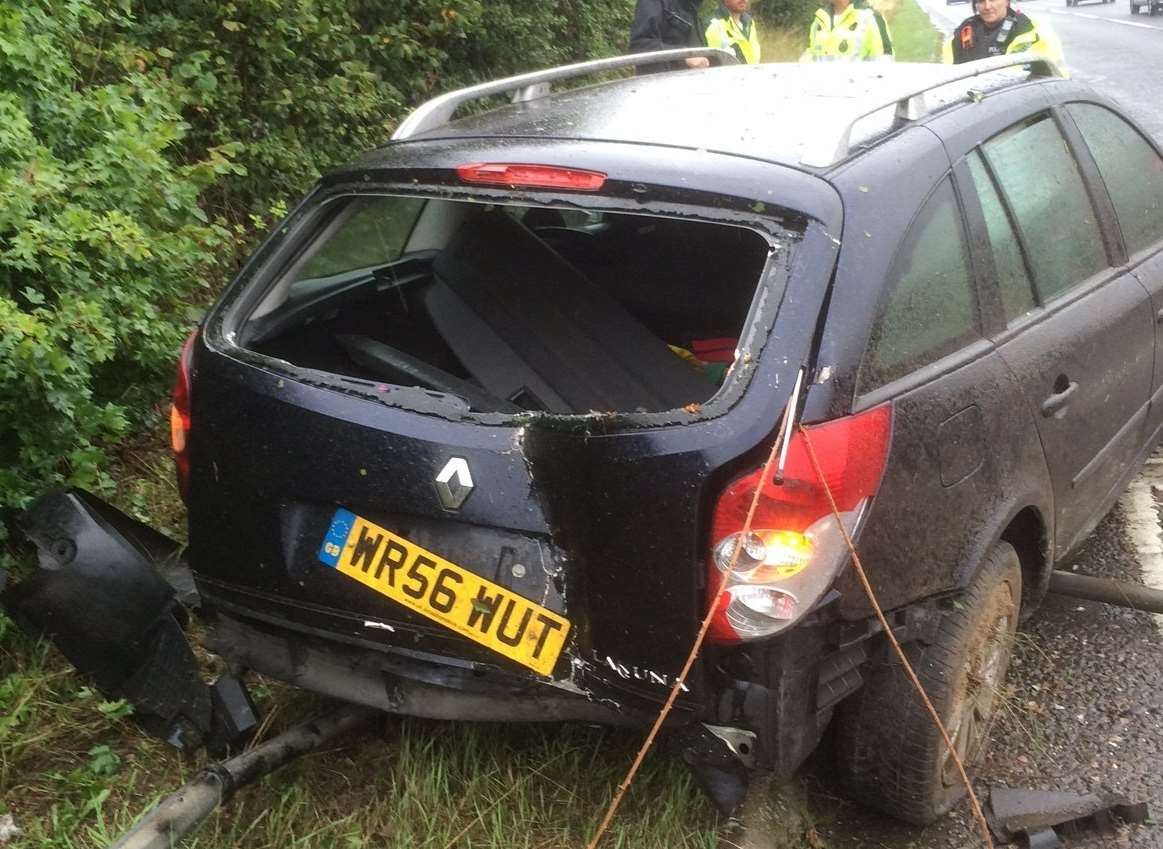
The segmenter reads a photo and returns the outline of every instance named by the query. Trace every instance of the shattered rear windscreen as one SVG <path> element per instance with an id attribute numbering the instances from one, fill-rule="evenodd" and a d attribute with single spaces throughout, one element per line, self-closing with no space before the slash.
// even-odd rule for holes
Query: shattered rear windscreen
<path id="1" fill-rule="evenodd" d="M 240 344 L 258 354 L 385 390 L 405 386 L 443 398 L 463 413 L 516 413 L 532 411 L 559 414 L 662 412 L 707 403 L 729 377 L 753 301 L 775 246 L 756 231 L 739 226 L 619 212 L 489 204 L 457 200 L 375 196 L 330 201 L 295 256 L 271 284 L 241 328 Z"/>

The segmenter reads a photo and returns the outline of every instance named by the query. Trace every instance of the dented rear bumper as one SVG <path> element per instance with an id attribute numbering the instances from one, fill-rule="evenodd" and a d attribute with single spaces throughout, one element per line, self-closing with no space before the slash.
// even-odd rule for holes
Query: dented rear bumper
<path id="1" fill-rule="evenodd" d="M 395 713 L 436 719 L 502 722 L 582 721 L 619 725 L 633 725 L 648 721 L 647 713 L 622 709 L 615 701 L 592 701 L 583 693 L 564 685 L 556 687 L 453 658 L 398 651 L 390 652 L 316 636 L 270 621 L 263 622 L 220 611 L 210 614 L 211 636 L 206 639 L 206 647 L 230 661 L 302 688 Z"/>
<path id="2" fill-rule="evenodd" d="M 409 647 L 406 634 L 392 633 L 386 643 L 357 616 L 345 625 L 337 612 L 263 594 L 232 592 L 220 582 L 199 578 L 197 592 L 177 560 L 177 545 L 87 493 L 72 492 L 48 496 L 30 510 L 25 525 L 40 552 L 41 569 L 3 593 L 3 603 L 26 630 L 50 636 L 79 670 L 92 676 L 105 694 L 130 700 L 147 729 L 180 745 L 200 744 L 212 731 L 212 699 L 183 632 L 186 605 L 197 601 L 204 646 L 233 664 L 315 692 L 399 714 L 449 720 L 521 722 L 576 721 L 645 728 L 651 724 L 673 681 L 658 672 L 624 664 L 612 656 L 570 657 L 567 675 L 539 676 L 475 659 Z M 855 623 L 842 627 L 818 614 L 774 640 L 731 650 L 706 646 L 696 692 L 685 692 L 666 724 L 672 744 L 720 806 L 730 811 L 742 793 L 751 767 L 790 775 L 815 747 L 836 703 L 860 686 L 866 636 Z"/>
<path id="3" fill-rule="evenodd" d="M 455 721 L 532 722 L 577 721 L 646 729 L 656 719 L 659 705 L 614 687 L 592 688 L 593 677 L 558 680 L 502 669 L 495 665 L 378 643 L 360 636 L 321 629 L 219 599 L 210 588 L 203 613 L 211 628 L 206 647 L 236 664 L 312 691 L 403 715 Z M 754 645 L 728 655 L 710 646 L 702 661 L 716 669 L 699 701 L 671 714 L 665 725 L 670 746 L 692 769 L 700 784 L 723 810 L 731 811 L 745 790 L 751 769 L 758 769 L 786 777 L 793 773 L 816 747 L 836 705 L 862 685 L 861 669 L 868 657 L 865 640 L 871 633 L 854 624 L 838 628 L 817 616 L 768 644 Z M 649 671 L 614 666 L 613 658 L 606 658 L 605 671 L 642 686 Z"/>

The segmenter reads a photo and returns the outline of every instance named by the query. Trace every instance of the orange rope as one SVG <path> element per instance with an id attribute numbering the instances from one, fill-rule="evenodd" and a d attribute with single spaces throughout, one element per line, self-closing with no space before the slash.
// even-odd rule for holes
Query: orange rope
<path id="1" fill-rule="evenodd" d="M 756 486 L 754 495 L 727 569 L 725 570 L 687 658 L 660 712 L 611 802 L 599 827 L 587 845 L 587 849 L 595 849 L 607 830 L 620 805 L 625 793 L 634 779 L 644 759 L 672 708 L 691 668 L 701 649 L 718 605 L 718 600 L 735 570 L 744 539 L 750 531 L 762 489 L 762 484 Z M 776 462 L 783 439 L 784 427 L 787 417 L 793 412 L 785 408 L 778 427 L 776 438 L 762 472 L 760 481 L 769 479 L 771 468 Z"/>
<path id="2" fill-rule="evenodd" d="M 835 518 L 850 552 L 855 571 L 883 629 L 912 684 L 918 693 L 928 713 L 941 735 L 952 757 L 965 786 L 986 847 L 994 849 L 988 825 L 979 801 L 963 764 L 957 753 L 950 737 L 918 677 L 906 657 L 879 604 L 848 531 L 842 521 L 835 501 L 822 470 L 807 430 L 800 424 L 799 430 L 816 474 L 823 488 Z"/>

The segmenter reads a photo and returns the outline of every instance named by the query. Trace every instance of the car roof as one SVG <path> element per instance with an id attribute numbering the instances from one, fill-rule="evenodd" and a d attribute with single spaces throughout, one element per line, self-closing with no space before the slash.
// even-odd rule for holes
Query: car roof
<path id="1" fill-rule="evenodd" d="M 966 66 L 887 62 L 883 63 L 783 63 L 731 66 L 650 74 L 558 92 L 424 129 L 408 137 L 420 140 L 479 137 L 516 138 L 551 138 L 648 144 L 728 153 L 817 170 L 836 164 L 847 156 L 854 127 L 868 117 L 872 136 L 892 129 L 894 116 L 915 120 L 922 117 L 935 100 L 945 106 L 952 102 L 943 89 L 956 88 L 954 100 L 964 100 L 968 88 L 990 88 Z M 1028 78 L 1012 71 L 989 74 L 993 87 L 1018 85 Z M 931 91 L 928 105 L 916 96 Z M 992 60 L 976 64 L 987 70 Z M 878 123 L 876 114 L 888 111 Z"/>

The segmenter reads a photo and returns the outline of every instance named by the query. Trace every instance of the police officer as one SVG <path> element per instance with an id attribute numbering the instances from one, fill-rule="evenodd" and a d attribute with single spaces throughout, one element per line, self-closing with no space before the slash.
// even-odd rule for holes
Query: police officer
<path id="1" fill-rule="evenodd" d="M 882 15 L 862 0 L 831 0 L 830 4 L 817 10 L 809 32 L 809 47 L 801 57 L 801 61 L 852 61 L 893 59 L 893 47 L 889 29 Z"/>
<path id="2" fill-rule="evenodd" d="M 760 62 L 761 50 L 756 22 L 748 12 L 749 0 L 723 0 L 719 9 L 713 17 L 706 31 L 706 38 L 708 47 L 733 50 L 740 62 L 748 64 L 756 64 Z"/>
<path id="3" fill-rule="evenodd" d="M 989 57 L 1026 51 L 1062 63 L 1062 53 L 1057 39 L 1045 24 L 1040 24 L 1010 5 L 1010 0 L 975 0 L 974 7 L 976 14 L 966 19 L 955 29 L 952 38 L 944 45 L 943 60 L 947 63 L 961 63 Z"/>
<path id="4" fill-rule="evenodd" d="M 637 0 L 630 38 L 630 52 L 641 52 L 706 46 L 705 29 L 698 14 L 700 0 Z M 708 67 L 710 63 L 705 56 L 685 59 L 685 67 L 698 68 Z"/>

